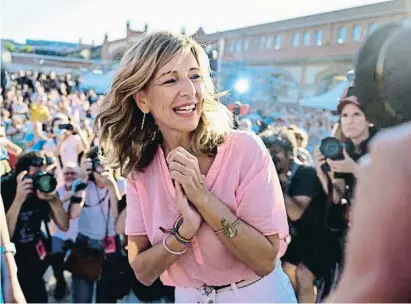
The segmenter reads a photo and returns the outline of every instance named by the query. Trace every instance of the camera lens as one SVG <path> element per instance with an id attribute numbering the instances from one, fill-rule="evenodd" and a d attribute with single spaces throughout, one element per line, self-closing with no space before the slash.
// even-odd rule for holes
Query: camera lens
<path id="1" fill-rule="evenodd" d="M 339 141 L 335 138 L 331 137 L 326 137 L 328 138 L 323 139 L 320 146 L 320 151 L 324 157 L 334 160 L 340 160 L 344 158 L 343 153 L 343 147 Z"/>
<path id="2" fill-rule="evenodd" d="M 42 171 L 39 171 L 33 178 L 33 185 L 35 189 L 37 189 L 42 192 L 46 193 L 50 193 L 54 191 L 56 189 L 57 185 L 57 181 L 53 174 Z"/>

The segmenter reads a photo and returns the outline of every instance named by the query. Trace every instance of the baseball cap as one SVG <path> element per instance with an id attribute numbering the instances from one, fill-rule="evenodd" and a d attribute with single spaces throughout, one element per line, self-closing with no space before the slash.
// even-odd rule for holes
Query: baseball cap
<path id="1" fill-rule="evenodd" d="M 357 96 L 355 94 L 354 89 L 353 87 L 349 87 L 348 89 L 344 91 L 343 95 L 341 96 L 340 101 L 337 107 L 337 111 L 340 115 L 344 107 L 348 104 L 352 104 L 357 106 L 358 108 L 362 110 L 362 108 Z"/>

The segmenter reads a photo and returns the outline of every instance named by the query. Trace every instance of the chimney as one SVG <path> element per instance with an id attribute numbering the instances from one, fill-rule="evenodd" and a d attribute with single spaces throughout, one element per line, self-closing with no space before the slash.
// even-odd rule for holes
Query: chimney
<path id="1" fill-rule="evenodd" d="M 105 33 L 104 40 L 104 42 L 107 42 L 108 40 L 108 35 L 109 34 Z"/>
<path id="2" fill-rule="evenodd" d="M 149 24 L 145 23 L 144 28 L 144 32 L 147 33 L 148 29 L 148 25 Z"/>
<path id="3" fill-rule="evenodd" d="M 81 36 L 78 41 L 79 46 L 81 46 L 82 45 L 82 41 Z"/>

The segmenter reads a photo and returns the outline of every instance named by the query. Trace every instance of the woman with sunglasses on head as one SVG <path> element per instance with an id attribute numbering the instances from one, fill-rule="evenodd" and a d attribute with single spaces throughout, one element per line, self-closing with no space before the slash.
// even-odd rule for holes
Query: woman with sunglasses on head
<path id="1" fill-rule="evenodd" d="M 176 287 L 175 302 L 296 302 L 289 279 L 282 270 L 279 260 L 286 248 L 284 240 L 288 233 L 288 226 L 280 184 L 269 154 L 261 140 L 250 133 L 231 129 L 232 117 L 227 109 L 219 101 L 210 76 L 209 64 L 205 51 L 188 36 L 159 32 L 147 36 L 128 51 L 122 59 L 118 73 L 96 119 L 100 142 L 107 154 L 105 160 L 115 168 L 120 167 L 128 177 L 126 233 L 128 237 L 129 260 L 137 277 L 143 284 L 150 285 L 160 276 L 164 284 Z"/>
<path id="2" fill-rule="evenodd" d="M 399 25 L 391 24 L 378 29 L 366 40 L 359 53 L 356 66 L 355 86 L 366 115 L 380 128 L 391 128 L 380 132 L 371 143 L 369 154 L 361 163 L 357 172 L 358 182 L 355 194 L 356 204 L 353 213 L 353 223 L 346 252 L 346 262 L 339 285 L 328 301 L 340 303 L 352 302 L 356 303 L 373 302 L 409 303 L 411 299 L 411 245 L 409 233 L 411 229 L 411 211 L 410 206 L 411 190 L 410 186 L 411 166 L 411 105 L 410 101 L 411 91 L 410 81 L 411 77 L 411 63 L 410 59 L 411 41 L 411 28 Z"/>
<path id="3" fill-rule="evenodd" d="M 43 152 L 27 152 L 18 157 L 15 170 L 10 174 L 1 178 L 1 194 L 6 212 L 7 222 L 12 242 L 16 245 L 17 252 L 15 257 L 18 268 L 18 279 L 27 302 L 44 303 L 48 300 L 45 284 L 43 279 L 44 269 L 44 262 L 47 252 L 47 244 L 40 226 L 45 222 L 47 226 L 50 215 L 58 227 L 63 231 L 67 231 L 69 227 L 69 219 L 61 201 L 57 195 L 55 188 L 57 182 L 51 173 L 44 174 L 53 165 Z M 40 172 L 43 176 L 40 180 Z"/>

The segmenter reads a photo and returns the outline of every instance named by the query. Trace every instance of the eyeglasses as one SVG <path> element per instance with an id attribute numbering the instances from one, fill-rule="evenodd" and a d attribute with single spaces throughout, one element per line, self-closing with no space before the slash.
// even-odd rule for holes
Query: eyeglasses
<path id="1" fill-rule="evenodd" d="M 71 176 L 69 175 L 74 176 L 79 174 L 76 172 L 68 172 L 70 171 L 62 173 L 66 176 Z"/>

